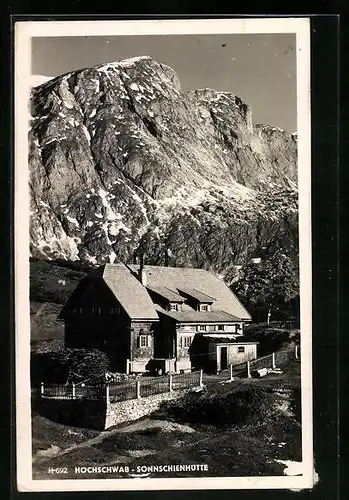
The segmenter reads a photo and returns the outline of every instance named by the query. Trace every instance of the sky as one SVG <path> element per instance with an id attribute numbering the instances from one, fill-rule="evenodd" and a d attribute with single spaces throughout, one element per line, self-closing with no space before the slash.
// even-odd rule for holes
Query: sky
<path id="1" fill-rule="evenodd" d="M 235 34 L 195 35 L 158 35 L 106 36 L 32 37 L 32 83 L 39 84 L 47 77 L 53 77 L 70 71 L 137 56 L 147 55 L 173 68 L 177 72 L 183 89 L 212 88 L 218 91 L 231 91 L 251 106 L 254 123 L 263 123 L 282 128 L 291 133 L 297 131 L 296 86 L 296 34 Z"/>

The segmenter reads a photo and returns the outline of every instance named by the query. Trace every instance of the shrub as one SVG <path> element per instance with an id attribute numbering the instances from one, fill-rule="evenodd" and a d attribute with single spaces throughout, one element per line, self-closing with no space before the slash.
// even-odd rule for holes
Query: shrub
<path id="1" fill-rule="evenodd" d="M 105 353 L 96 349 L 72 349 L 66 348 L 56 352 L 44 353 L 36 353 L 32 354 L 31 365 L 31 374 L 32 384 L 36 385 L 41 382 L 64 384 L 66 383 L 88 381 L 88 385 L 100 382 L 104 377 L 105 372 L 110 371 L 110 361 Z"/>
<path id="2" fill-rule="evenodd" d="M 271 406 L 271 397 L 269 392 L 258 386 L 249 385 L 243 388 L 235 389 L 223 394 L 212 394 L 188 393 L 178 400 L 173 402 L 164 404 L 161 410 L 166 412 L 177 420 L 185 422 L 198 423 L 216 425 L 241 424 L 266 418 L 269 415 Z"/>
<path id="3" fill-rule="evenodd" d="M 297 338 L 296 331 L 289 332 L 289 330 L 280 328 L 257 326 L 257 328 L 251 329 L 245 331 L 245 336 L 247 339 L 259 342 L 258 352 L 260 356 L 266 355 L 279 350 L 288 345 Z"/>

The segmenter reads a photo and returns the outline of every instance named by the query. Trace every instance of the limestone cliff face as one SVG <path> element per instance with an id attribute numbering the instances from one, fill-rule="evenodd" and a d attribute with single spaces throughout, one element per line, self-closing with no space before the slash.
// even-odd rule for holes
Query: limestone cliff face
<path id="1" fill-rule="evenodd" d="M 191 91 L 181 89 L 179 78 L 172 69 L 148 57 L 142 57 L 82 70 L 60 76 L 32 90 L 31 105 L 30 156 L 31 222 L 31 252 L 33 256 L 48 259 L 82 260 L 97 264 L 105 262 L 130 260 L 140 244 L 146 250 L 149 262 L 163 264 L 166 250 L 176 265 L 206 266 L 225 273 L 263 248 L 271 251 L 281 247 L 295 255 L 297 244 L 297 137 L 274 127 L 254 124 L 250 107 L 234 94 L 207 89 Z"/>

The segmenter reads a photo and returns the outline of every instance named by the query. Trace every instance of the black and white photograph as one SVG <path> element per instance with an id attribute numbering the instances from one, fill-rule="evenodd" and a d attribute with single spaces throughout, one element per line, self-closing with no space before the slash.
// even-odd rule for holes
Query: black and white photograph
<path id="1" fill-rule="evenodd" d="M 311 489 L 318 478 L 313 466 L 312 425 L 310 147 L 310 77 L 309 18 L 131 21 L 37 21 L 16 23 L 15 68 L 15 217 L 17 484 L 20 491 L 45 491 L 278 488 Z"/>

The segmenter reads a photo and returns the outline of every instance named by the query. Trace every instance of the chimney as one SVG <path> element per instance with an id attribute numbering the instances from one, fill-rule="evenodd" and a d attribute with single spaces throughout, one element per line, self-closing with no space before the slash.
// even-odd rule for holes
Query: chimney
<path id="1" fill-rule="evenodd" d="M 147 273 L 144 267 L 144 255 L 143 252 L 140 256 L 140 260 L 139 275 L 139 280 L 144 287 L 148 286 L 147 285 Z"/>
<path id="2" fill-rule="evenodd" d="M 165 267 L 168 267 L 169 265 L 169 252 L 167 247 L 165 247 Z"/>

